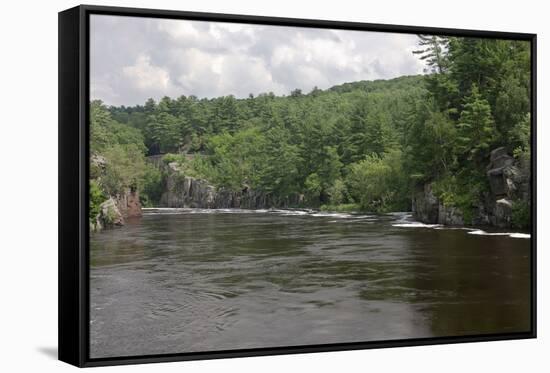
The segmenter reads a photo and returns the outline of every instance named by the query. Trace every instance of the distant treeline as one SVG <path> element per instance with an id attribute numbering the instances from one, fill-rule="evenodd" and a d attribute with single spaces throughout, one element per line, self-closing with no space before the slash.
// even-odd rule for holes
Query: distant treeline
<path id="1" fill-rule="evenodd" d="M 488 186 L 485 174 L 490 149 L 505 145 L 517 158 L 530 156 L 530 50 L 527 42 L 486 39 L 450 38 L 420 35 L 417 55 L 425 61 L 429 71 L 424 76 L 406 76 L 390 80 L 352 82 L 322 90 L 316 88 L 306 94 L 297 88 L 284 97 L 268 93 L 241 99 L 230 96 L 208 99 L 182 96 L 174 99 L 165 97 L 158 102 L 150 99 L 143 105 L 108 107 L 97 101 L 91 102 L 91 153 L 105 157 L 105 170 L 92 169 L 92 188 L 98 201 L 129 188 L 138 189 L 146 205 L 156 205 L 162 191 L 162 171 L 145 163 L 146 155 L 166 154 L 166 161 L 178 161 L 186 174 L 208 180 L 212 184 L 236 190 L 247 188 L 272 194 L 280 198 L 301 194 L 307 206 L 347 207 L 373 211 L 406 210 L 410 208 L 411 188 L 420 183 L 433 182 L 435 192 L 446 204 L 459 206 L 466 211 Z"/>

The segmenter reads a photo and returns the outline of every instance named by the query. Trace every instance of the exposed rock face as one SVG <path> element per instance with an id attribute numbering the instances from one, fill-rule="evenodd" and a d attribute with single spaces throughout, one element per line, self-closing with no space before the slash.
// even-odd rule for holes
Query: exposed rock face
<path id="1" fill-rule="evenodd" d="M 492 150 L 490 157 L 490 163 L 487 168 L 487 175 L 491 192 L 483 195 L 472 207 L 473 212 L 471 222 L 465 222 L 464 215 L 459 208 L 452 206 L 444 206 L 432 192 L 432 187 L 430 183 L 419 186 L 413 196 L 413 211 L 417 219 L 426 223 L 435 223 L 447 225 L 457 225 L 461 226 L 467 223 L 475 225 L 488 225 L 506 228 L 512 226 L 512 212 L 514 203 L 518 201 L 530 202 L 530 169 L 528 164 L 522 164 L 507 153 L 506 149 L 502 147 Z"/>
<path id="2" fill-rule="evenodd" d="M 120 212 L 125 219 L 134 217 L 138 217 L 142 216 L 142 209 L 139 197 L 139 192 L 129 190 L 122 195 L 116 197 L 116 204 Z"/>
<path id="3" fill-rule="evenodd" d="M 464 225 L 464 217 L 462 212 L 459 208 L 451 206 L 447 207 L 442 204 L 439 204 L 438 216 L 437 223 L 444 225 L 456 225 L 460 226 Z"/>
<path id="4" fill-rule="evenodd" d="M 473 207 L 475 214 L 473 214 L 471 224 L 473 225 L 477 225 L 496 226 L 496 221 L 494 215 L 496 204 L 495 196 L 491 193 L 484 193 L 481 197 L 476 203 Z"/>
<path id="5" fill-rule="evenodd" d="M 509 199 L 517 199 L 528 200 L 530 195 L 530 169 L 529 164 L 523 164 L 507 154 L 503 154 L 504 148 L 499 148 L 491 152 L 491 162 L 488 168 L 487 174 L 493 195 L 497 197 L 503 197 Z"/>
<path id="6" fill-rule="evenodd" d="M 494 225 L 498 227 L 508 227 L 511 225 L 512 209 L 512 202 L 507 199 L 503 198 L 496 201 L 494 212 Z"/>
<path id="7" fill-rule="evenodd" d="M 213 208 L 214 204 L 215 190 L 213 186 L 209 185 L 206 181 L 186 176 L 180 175 L 176 173 L 171 173 L 166 180 L 166 191 L 161 195 L 160 205 L 166 207 L 182 207 L 205 208 Z"/>
<path id="8" fill-rule="evenodd" d="M 124 225 L 124 219 L 118 207 L 116 202 L 114 198 L 110 198 L 101 204 L 99 213 L 96 218 L 96 224 L 95 229 L 100 230 L 104 229 L 108 227 L 116 226 L 120 226 Z"/>
<path id="9" fill-rule="evenodd" d="M 432 224 L 438 223 L 439 211 L 439 200 L 435 196 L 432 191 L 432 185 L 428 183 L 418 187 L 413 196 L 413 202 L 412 204 L 414 213 L 416 218 L 423 222 L 427 223 Z"/>
<path id="10" fill-rule="evenodd" d="M 432 224 L 455 225 L 464 225 L 464 219 L 462 211 L 459 208 L 451 206 L 444 206 L 433 193 L 431 184 L 428 183 L 421 186 L 419 186 L 413 196 L 413 212 L 416 218 L 417 219 L 425 223 Z"/>
<path id="11" fill-rule="evenodd" d="M 138 192 L 129 190 L 122 195 L 119 195 L 115 197 L 111 197 L 100 205 L 100 210 L 97 216 L 95 225 L 91 227 L 91 231 L 97 231 L 116 226 L 123 226 L 128 218 L 139 217 L 142 215 L 141 205 Z"/>
<path id="12" fill-rule="evenodd" d="M 489 182 L 493 195 L 497 197 L 510 197 L 515 190 L 515 186 L 509 177 L 517 173 L 517 169 L 514 165 L 514 158 L 508 155 L 503 147 L 491 151 L 491 162 L 488 168 L 487 175 L 489 179 Z"/>
<path id="13" fill-rule="evenodd" d="M 495 201 L 493 208 L 493 214 L 489 218 L 491 224 L 500 227 L 509 227 L 512 222 L 512 209 L 514 201 L 522 201 L 529 202 L 530 198 L 530 169 L 528 164 L 522 164 L 506 153 L 506 148 L 497 148 L 491 152 L 490 161 L 487 173 L 492 194 Z"/>
<path id="14" fill-rule="evenodd" d="M 95 218 L 95 222 L 90 222 L 90 231 L 98 231 L 115 226 L 120 226 L 124 225 L 127 219 L 142 216 L 142 209 L 138 192 L 128 188 L 124 193 L 114 196 L 110 196 L 108 200 L 104 201 L 100 206 L 99 213 Z M 107 160 L 103 156 L 93 153 L 90 157 L 90 173 L 92 178 L 100 179 L 106 170 L 107 164 Z"/>
<path id="15" fill-rule="evenodd" d="M 282 199 L 275 199 L 271 195 L 254 191 L 247 187 L 243 187 L 241 191 L 234 191 L 223 188 L 216 188 L 205 180 L 183 175 L 179 169 L 178 164 L 175 162 L 169 164 L 167 168 L 166 189 L 162 195 L 160 201 L 160 206 L 178 208 L 186 207 L 193 208 L 235 208 L 254 209 L 274 207 L 287 207 L 293 205 L 297 205 L 303 201 L 303 196 L 296 195 L 292 198 Z"/>

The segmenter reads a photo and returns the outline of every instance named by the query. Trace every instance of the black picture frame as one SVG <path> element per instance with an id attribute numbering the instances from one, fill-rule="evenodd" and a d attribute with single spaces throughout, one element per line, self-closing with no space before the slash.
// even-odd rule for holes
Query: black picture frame
<path id="1" fill-rule="evenodd" d="M 537 121 L 536 100 L 536 34 L 376 24 L 350 22 L 191 12 L 164 10 L 81 5 L 59 13 L 59 130 L 59 245 L 58 249 L 59 277 L 59 333 L 59 360 L 80 367 L 224 358 L 378 348 L 536 338 L 536 241 L 536 125 Z M 89 354 L 89 232 L 88 215 L 89 135 L 89 17 L 94 14 L 210 21 L 370 31 L 524 40 L 531 43 L 531 81 L 532 87 L 531 114 L 531 142 L 532 146 L 531 171 L 532 178 L 531 229 L 531 327 L 529 332 L 429 338 L 353 343 L 324 344 L 293 347 L 262 348 L 222 351 L 98 358 L 90 359 Z"/>

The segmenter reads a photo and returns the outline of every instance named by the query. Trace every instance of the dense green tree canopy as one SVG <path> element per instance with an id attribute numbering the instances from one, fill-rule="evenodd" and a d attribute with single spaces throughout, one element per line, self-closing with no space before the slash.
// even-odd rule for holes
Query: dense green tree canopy
<path id="1" fill-rule="evenodd" d="M 525 42 L 421 35 L 417 55 L 428 64 L 427 74 L 422 76 L 405 76 L 390 80 L 364 81 L 347 83 L 324 90 L 316 88 L 307 94 L 296 88 L 285 97 L 266 93 L 241 99 L 230 96 L 208 99 L 191 96 L 148 101 L 133 107 L 107 107 L 97 100 L 91 103 L 91 152 L 107 158 L 108 169 L 95 185 L 107 196 L 126 188 L 138 188 L 151 205 L 158 201 L 161 176 L 152 171 L 143 159 L 147 156 L 171 153 L 193 155 L 179 158 L 187 171 L 216 185 L 236 190 L 248 188 L 282 197 L 301 195 L 308 206 L 354 204 L 365 210 L 383 211 L 410 209 L 410 194 L 415 184 L 429 181 L 437 184 L 440 195 L 456 195 L 448 201 L 466 201 L 460 206 L 466 208 L 472 194 L 485 189 L 483 178 L 490 150 L 505 145 L 519 157 L 529 157 L 530 63 L 529 44 Z"/>

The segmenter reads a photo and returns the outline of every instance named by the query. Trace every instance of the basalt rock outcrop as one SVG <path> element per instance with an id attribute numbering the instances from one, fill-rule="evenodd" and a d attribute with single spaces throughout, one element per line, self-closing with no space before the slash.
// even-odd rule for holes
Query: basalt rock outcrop
<path id="1" fill-rule="evenodd" d="M 167 165 L 165 169 L 165 190 L 162 194 L 160 201 L 160 207 L 184 208 L 232 208 L 257 209 L 275 207 L 285 207 L 297 205 L 303 202 L 303 196 L 297 195 L 290 198 L 278 199 L 269 194 L 255 191 L 245 186 L 240 190 L 236 191 L 223 188 L 217 188 L 205 180 L 185 175 L 181 171 L 177 162 L 172 162 Z"/>
<path id="2" fill-rule="evenodd" d="M 474 225 L 486 225 L 506 228 L 512 226 L 512 211 L 515 203 L 529 203 L 530 199 L 531 180 L 529 164 L 517 160 L 508 154 L 507 150 L 503 147 L 492 150 L 486 173 L 491 192 L 484 193 L 472 207 L 471 221 L 466 222 L 463 211 L 455 206 L 446 206 L 433 194 L 431 182 L 418 186 L 413 194 L 412 207 L 416 219 L 426 223 L 462 226 L 466 223 Z"/>
<path id="3" fill-rule="evenodd" d="M 417 187 L 413 195 L 412 207 L 415 218 L 425 223 L 434 224 L 438 222 L 439 213 L 439 209 L 440 203 L 437 197 L 433 194 L 432 187 L 431 183 L 426 183 L 426 184 L 417 186 Z"/>
<path id="4" fill-rule="evenodd" d="M 531 184 L 530 165 L 526 162 L 521 162 L 516 160 L 505 152 L 505 148 L 497 148 L 491 154 L 491 162 L 488 168 L 487 174 L 492 194 L 495 200 L 494 209 L 494 225 L 501 227 L 508 227 L 511 223 L 513 204 L 519 201 L 530 202 L 530 196 Z"/>
<path id="5" fill-rule="evenodd" d="M 491 162 L 488 168 L 487 174 L 493 195 L 498 198 L 513 199 L 521 199 L 525 200 L 529 199 L 530 193 L 530 170 L 529 165 L 518 161 L 506 153 L 505 148 L 497 148 L 491 154 Z"/>

